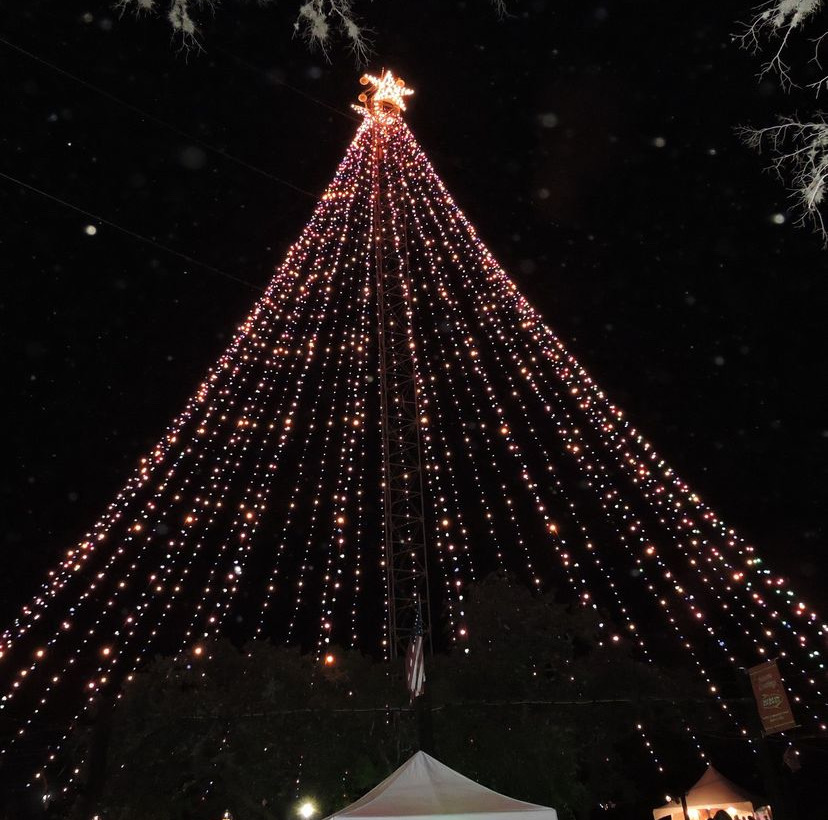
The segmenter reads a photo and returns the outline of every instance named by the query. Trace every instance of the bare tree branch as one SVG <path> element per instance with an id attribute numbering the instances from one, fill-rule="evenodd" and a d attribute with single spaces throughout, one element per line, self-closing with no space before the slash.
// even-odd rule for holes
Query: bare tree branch
<path id="1" fill-rule="evenodd" d="M 761 67 L 760 77 L 770 73 L 777 75 L 783 88 L 787 90 L 794 84 L 791 75 L 791 67 L 783 58 L 792 37 L 799 30 L 818 12 L 822 9 L 824 0 L 767 0 L 769 1 L 755 8 L 751 19 L 743 25 L 743 32 L 736 38 L 741 45 L 754 53 L 763 52 L 771 44 L 773 49 L 771 56 Z M 815 41 L 815 59 L 818 63 L 818 52 L 821 37 Z M 820 85 L 828 78 L 819 81 Z"/>
<path id="2" fill-rule="evenodd" d="M 304 39 L 311 48 L 318 48 L 327 58 L 330 46 L 338 38 L 354 56 L 359 65 L 365 65 L 372 52 L 371 30 L 362 26 L 354 10 L 355 0 L 301 0 L 294 24 L 294 33 Z M 199 32 L 193 8 L 212 10 L 221 0 L 114 0 L 114 6 L 122 13 L 129 11 L 137 14 L 154 13 L 164 16 L 185 48 L 200 47 L 198 38 Z M 489 0 L 499 16 L 506 16 L 506 0 Z M 275 0 L 258 0 L 259 5 L 266 6 Z"/>
<path id="3" fill-rule="evenodd" d="M 787 186 L 794 201 L 800 224 L 809 223 L 819 232 L 828 248 L 828 233 L 820 207 L 825 197 L 828 174 L 828 120 L 823 112 L 818 112 L 812 121 L 801 122 L 791 118 L 781 118 L 778 125 L 757 129 L 744 127 L 737 130 L 745 143 L 758 151 L 769 150 L 771 157 L 770 167 Z"/>
<path id="4" fill-rule="evenodd" d="M 770 158 L 770 167 L 786 186 L 794 202 L 793 210 L 798 217 L 797 224 L 810 224 L 820 235 L 828 248 L 828 231 L 820 208 L 824 202 L 828 177 L 828 120 L 825 113 L 817 111 L 806 121 L 793 117 L 780 117 L 777 125 L 761 128 L 742 127 L 736 130 L 746 144 L 760 152 L 767 152 Z M 741 46 L 755 53 L 767 52 L 771 55 L 761 66 L 759 76 L 776 75 L 783 90 L 790 91 L 795 85 L 794 78 L 795 72 L 785 58 L 793 42 L 825 7 L 825 0 L 768 0 L 753 10 L 751 19 L 743 25 L 743 32 L 736 38 Z M 828 35 L 828 24 L 825 30 L 810 41 L 813 46 L 813 56 L 810 61 L 821 69 L 820 50 L 823 41 Z M 828 72 L 818 80 L 808 84 L 807 88 L 817 97 L 824 86 L 828 91 Z"/>

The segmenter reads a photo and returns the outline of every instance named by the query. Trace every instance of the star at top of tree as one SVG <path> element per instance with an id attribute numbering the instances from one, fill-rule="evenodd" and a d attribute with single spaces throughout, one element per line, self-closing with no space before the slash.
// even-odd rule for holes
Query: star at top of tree
<path id="1" fill-rule="evenodd" d="M 362 102 L 370 113 L 397 113 L 406 110 L 405 97 L 412 95 L 414 91 L 406 86 L 403 80 L 394 76 L 390 70 L 383 70 L 379 77 L 367 73 L 360 78 L 360 84 L 372 86 L 369 90 L 360 94 L 358 99 Z"/>

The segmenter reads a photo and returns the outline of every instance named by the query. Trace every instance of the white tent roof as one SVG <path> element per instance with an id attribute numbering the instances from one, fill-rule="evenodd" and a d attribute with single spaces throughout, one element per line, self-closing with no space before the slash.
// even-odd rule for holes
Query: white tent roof
<path id="1" fill-rule="evenodd" d="M 361 798 L 347 807 L 331 815 L 327 820 L 345 820 L 349 818 L 374 818 L 378 820 L 427 820 L 455 818 L 459 820 L 519 820 L 514 815 L 523 814 L 525 819 L 530 820 L 557 820 L 557 812 L 553 809 L 507 797 L 485 787 L 449 768 L 424 752 L 417 752 L 392 774 Z"/>
<path id="2" fill-rule="evenodd" d="M 755 809 L 760 805 L 753 796 L 726 778 L 711 765 L 685 796 L 686 805 L 689 813 L 693 810 L 709 809 L 715 811 L 721 809 L 735 809 L 738 816 L 752 815 Z M 682 818 L 682 807 L 680 801 L 672 801 L 652 811 L 655 820 L 669 816 Z"/>

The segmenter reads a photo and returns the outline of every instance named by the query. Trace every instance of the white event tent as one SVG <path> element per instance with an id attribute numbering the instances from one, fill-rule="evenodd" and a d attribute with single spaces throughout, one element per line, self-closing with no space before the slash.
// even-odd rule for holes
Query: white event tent
<path id="1" fill-rule="evenodd" d="M 374 820 L 471 820 L 558 820 L 554 809 L 510 798 L 485 787 L 446 766 L 424 752 L 418 752 L 378 785 L 354 803 L 330 815 L 326 820 L 355 820 L 359 818 L 370 818 Z"/>
<path id="2" fill-rule="evenodd" d="M 687 820 L 706 820 L 713 817 L 719 810 L 723 810 L 732 818 L 741 818 L 754 817 L 763 803 L 726 778 L 711 765 L 685 796 L 687 812 Z M 683 808 L 679 800 L 675 800 L 653 810 L 653 820 L 684 820 Z"/>

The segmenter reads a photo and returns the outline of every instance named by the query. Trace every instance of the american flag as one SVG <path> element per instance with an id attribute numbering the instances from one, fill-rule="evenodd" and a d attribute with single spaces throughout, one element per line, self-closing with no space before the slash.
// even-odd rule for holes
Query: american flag
<path id="1" fill-rule="evenodd" d="M 412 701 L 423 693 L 425 680 L 425 670 L 423 644 L 423 626 L 421 614 L 419 608 L 418 609 L 410 642 L 406 651 L 405 664 L 406 682 Z"/>

